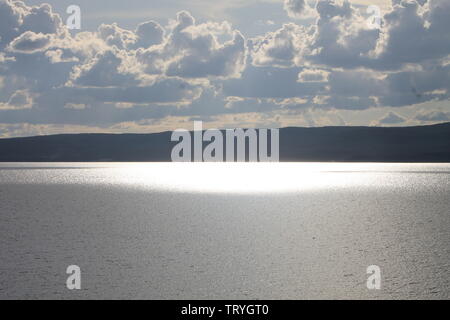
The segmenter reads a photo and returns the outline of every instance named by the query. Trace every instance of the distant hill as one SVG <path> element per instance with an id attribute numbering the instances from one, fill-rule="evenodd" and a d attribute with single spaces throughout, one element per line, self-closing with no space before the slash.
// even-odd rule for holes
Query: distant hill
<path id="1" fill-rule="evenodd" d="M 293 127 L 280 129 L 280 161 L 327 161 L 390 162 L 450 162 L 450 123 L 426 126 L 389 128 L 381 127 L 339 127 L 299 128 Z M 170 141 L 171 132 L 150 134 L 69 134 L 5 139 L 0 139 L 0 162 L 106 162 L 110 161 L 119 162 L 142 162 L 171 161 L 171 150 L 176 143 Z"/>

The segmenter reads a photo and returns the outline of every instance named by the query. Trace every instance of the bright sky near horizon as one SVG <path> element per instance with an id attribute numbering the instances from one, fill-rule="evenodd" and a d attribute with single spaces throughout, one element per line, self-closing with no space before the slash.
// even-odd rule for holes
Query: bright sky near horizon
<path id="1" fill-rule="evenodd" d="M 193 120 L 203 120 L 205 127 L 260 127 L 358 125 L 406 126 L 450 121 L 449 90 L 450 86 L 450 0 L 353 0 L 349 3 L 339 0 L 306 1 L 302 0 L 231 0 L 222 2 L 206 0 L 132 0 L 124 1 L 102 0 L 24 0 L 0 0 L 0 137 L 73 132 L 151 132 L 181 128 L 191 129 Z M 81 30 L 68 31 L 66 21 L 69 16 L 66 11 L 71 4 L 81 8 Z"/>

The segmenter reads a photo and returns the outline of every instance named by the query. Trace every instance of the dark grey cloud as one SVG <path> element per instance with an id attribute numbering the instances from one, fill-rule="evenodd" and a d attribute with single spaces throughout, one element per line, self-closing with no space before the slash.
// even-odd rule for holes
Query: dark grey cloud
<path id="1" fill-rule="evenodd" d="M 12 5 L 10 0 L 0 0 L 0 49 L 5 48 L 19 33 L 20 21 L 24 11 L 26 11 L 21 7 Z"/>
<path id="2" fill-rule="evenodd" d="M 8 50 L 17 52 L 26 53 L 32 53 L 45 50 L 50 45 L 51 41 L 51 36 L 41 33 L 35 33 L 31 31 L 26 31 L 18 37 L 11 42 L 8 47 Z"/>
<path id="3" fill-rule="evenodd" d="M 387 68 L 394 69 L 406 63 L 420 63 L 427 60 L 434 59 L 440 59 L 450 54 L 450 35 L 448 31 L 450 28 L 450 2 L 446 0 L 431 0 L 422 5 L 416 1 L 403 1 L 394 7 L 393 11 L 386 14 L 383 19 L 386 25 L 387 37 L 381 41 L 381 52 L 374 64 L 377 68 Z"/>
<path id="4" fill-rule="evenodd" d="M 39 6 L 26 7 L 21 4 L 17 4 L 15 5 L 25 9 L 25 14 L 21 16 L 23 20 L 21 24 L 19 29 L 21 33 L 27 31 L 32 31 L 36 33 L 51 34 L 57 33 L 61 30 L 62 26 L 62 21 L 59 15 L 53 12 L 51 7 L 48 3 L 44 3 Z"/>
<path id="5" fill-rule="evenodd" d="M 93 87 L 125 87 L 136 86 L 140 84 L 138 72 L 130 70 L 123 66 L 123 59 L 127 59 L 127 56 L 120 56 L 121 52 L 117 50 L 107 50 L 107 51 L 99 53 L 92 59 L 83 65 L 75 67 L 71 78 L 71 84 L 76 86 Z"/>
<path id="6" fill-rule="evenodd" d="M 154 21 L 149 21 L 144 23 L 139 24 L 135 32 L 137 37 L 137 40 L 135 44 L 136 47 L 146 48 L 163 42 L 165 32 L 162 26 L 158 23 Z"/>

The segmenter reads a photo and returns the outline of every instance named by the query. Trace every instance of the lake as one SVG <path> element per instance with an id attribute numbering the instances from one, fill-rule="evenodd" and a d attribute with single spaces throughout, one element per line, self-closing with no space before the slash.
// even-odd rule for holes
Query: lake
<path id="1" fill-rule="evenodd" d="M 450 299 L 450 164 L 302 163 L 38 163 L 1 163 L 0 171 L 0 299 L 7 299 L 248 299 Z M 70 264 L 81 267 L 82 290 L 69 291 L 66 287 L 66 269 Z M 369 290 L 366 285 L 369 275 L 366 271 L 370 265 L 379 265 L 381 272 L 381 290 Z"/>

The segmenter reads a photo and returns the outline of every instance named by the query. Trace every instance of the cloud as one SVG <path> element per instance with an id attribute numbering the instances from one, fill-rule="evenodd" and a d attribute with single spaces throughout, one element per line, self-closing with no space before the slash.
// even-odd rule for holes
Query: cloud
<path id="1" fill-rule="evenodd" d="M 130 57 L 125 52 L 114 49 L 99 53 L 93 58 L 82 65 L 75 66 L 71 75 L 70 86 L 99 87 L 123 87 L 136 86 L 140 84 L 139 77 L 139 71 L 127 65 L 126 59 Z"/>
<path id="2" fill-rule="evenodd" d="M 263 37 L 252 39 L 250 46 L 252 50 L 252 59 L 253 65 L 258 66 L 292 67 L 301 63 L 296 60 L 303 55 L 303 51 L 307 48 L 307 44 L 309 39 L 307 30 L 303 27 L 293 23 L 284 24 L 282 28 L 274 32 L 270 32 Z"/>
<path id="3" fill-rule="evenodd" d="M 135 46 L 138 47 L 145 48 L 162 43 L 165 33 L 164 29 L 161 25 L 154 21 L 149 21 L 144 23 L 139 24 L 135 32 L 137 37 L 136 39 Z"/>
<path id="4" fill-rule="evenodd" d="M 87 105 L 85 104 L 80 104 L 68 103 L 64 105 L 64 108 L 69 109 L 82 110 L 87 108 Z"/>
<path id="5" fill-rule="evenodd" d="M 211 22 L 200 24 L 196 24 L 195 19 L 187 12 L 184 11 L 177 14 L 177 20 L 172 22 L 171 31 L 166 38 L 164 42 L 157 46 L 153 46 L 145 50 L 139 49 L 136 54 L 138 59 L 146 68 L 147 73 L 152 74 L 163 74 L 174 77 L 174 76 L 188 78 L 205 78 L 209 77 L 222 78 L 235 78 L 240 76 L 245 67 L 246 59 L 246 48 L 245 39 L 239 31 L 231 29 L 230 25 L 226 22 L 220 24 Z M 224 42 L 219 41 L 219 37 L 227 37 L 231 39 Z"/>
<path id="6" fill-rule="evenodd" d="M 306 0 L 284 0 L 284 8 L 290 18 L 301 18 L 310 17 L 314 15 L 314 9 L 313 11 Z"/>
<path id="7" fill-rule="evenodd" d="M 154 21 L 148 21 L 138 25 L 138 27 L 133 31 L 127 30 L 119 27 L 117 23 L 100 25 L 97 32 L 100 39 L 102 39 L 109 47 L 115 46 L 119 49 L 131 50 L 141 48 L 148 48 L 154 45 L 161 44 L 164 40 L 165 30 L 160 24 Z"/>
<path id="8" fill-rule="evenodd" d="M 366 19 L 346 1 L 340 3 L 330 0 L 322 0 L 317 3 L 315 10 L 318 17 L 317 22 L 305 27 L 293 23 L 285 25 L 277 31 L 268 33 L 263 37 L 254 38 L 253 63 L 257 65 L 288 66 L 303 66 L 312 64 L 340 68 L 356 68 L 368 64 L 377 46 L 380 30 L 370 30 L 367 26 Z"/>
<path id="9" fill-rule="evenodd" d="M 338 68 L 366 68 L 378 70 L 401 70 L 407 65 L 413 63 L 422 63 L 431 59 L 442 59 L 450 54 L 450 36 L 448 32 L 450 25 L 450 3 L 445 0 L 430 0 L 426 2 L 413 0 L 396 2 L 391 10 L 386 12 L 382 17 L 382 24 L 379 29 L 370 29 L 365 11 L 354 7 L 347 1 L 321 0 L 317 4 L 315 9 L 319 17 L 317 23 L 308 28 L 296 28 L 291 25 L 290 30 L 295 30 L 295 34 L 291 35 L 283 28 L 273 33 L 268 33 L 263 43 L 273 52 L 282 52 L 283 58 L 298 66 L 306 62 Z M 285 5 L 301 11 L 304 1 L 286 1 Z M 278 65 L 277 60 L 266 59 L 267 64 Z M 254 62 L 261 60 L 260 54 L 255 54 Z M 274 35 L 278 35 L 278 41 L 273 41 Z M 295 42 L 287 39 L 300 39 Z M 413 34 L 415 41 L 410 41 Z"/>
<path id="10" fill-rule="evenodd" d="M 443 122 L 450 121 L 450 112 L 431 110 L 421 110 L 415 117 L 415 119 L 424 122 Z"/>
<path id="11" fill-rule="evenodd" d="M 330 72 L 324 70 L 316 69 L 304 69 L 299 73 L 298 77 L 298 81 L 301 82 L 328 82 L 328 80 Z"/>
<path id="12" fill-rule="evenodd" d="M 377 67 L 393 69 L 398 68 L 406 63 L 420 63 L 432 59 L 440 59 L 450 54 L 450 35 L 448 31 L 450 27 L 450 2 L 443 0 L 430 0 L 422 5 L 418 2 L 413 0 L 411 1 L 402 1 L 393 6 L 393 10 L 384 15 L 383 19 L 385 26 L 386 37 L 381 39 L 379 45 L 379 53 L 377 59 L 378 64 Z M 415 38 L 411 42 L 411 36 Z"/>
<path id="13" fill-rule="evenodd" d="M 117 24 L 101 25 L 96 32 L 80 32 L 72 36 L 47 4 L 30 8 L 19 1 L 1 0 L 0 14 L 14 22 L 17 27 L 10 31 L 9 43 L 5 43 L 6 50 L 0 53 L 0 75 L 11 79 L 10 85 L 0 88 L 0 98 L 10 92 L 32 92 L 36 98 L 21 105 L 5 102 L 1 109 L 10 111 L 30 108 L 29 103 L 37 103 L 42 113 L 62 107 L 67 111 L 54 113 L 64 117 L 72 110 L 90 112 L 104 104 L 110 103 L 118 105 L 161 105 L 170 104 L 176 107 L 189 104 L 198 99 L 211 77 L 223 78 L 239 76 L 245 66 L 246 47 L 244 38 L 226 22 L 196 24 L 194 18 L 188 12 L 180 12 L 167 33 L 161 25 L 153 21 L 143 22 L 133 31 L 120 28 Z M 161 63 L 157 72 L 147 72 L 153 61 L 142 59 L 146 54 L 155 56 Z M 28 114 L 36 120 L 46 117 L 39 116 L 33 111 Z M 3 118 L 12 121 L 17 117 L 9 113 Z M 229 37 L 228 41 L 219 41 L 219 37 Z M 26 117 L 26 113 L 16 113 L 22 117 Z M 93 108 L 80 108 L 84 105 Z M 49 73 L 51 77 L 42 76 Z M 31 28 L 36 31 L 26 30 Z"/>
<path id="14" fill-rule="evenodd" d="M 7 103 L 1 103 L 0 101 L 0 110 L 19 110 L 28 109 L 32 107 L 33 102 L 29 92 L 28 92 L 24 90 L 18 90 L 12 94 Z"/>
<path id="15" fill-rule="evenodd" d="M 51 40 L 51 36 L 41 33 L 35 33 L 31 31 L 27 31 L 15 39 L 10 43 L 8 47 L 8 51 L 23 53 L 34 53 L 40 51 L 45 51 L 50 44 Z"/>
<path id="16" fill-rule="evenodd" d="M 116 23 L 110 24 L 112 25 L 103 24 L 98 28 L 98 32 L 99 38 L 103 40 L 109 47 L 115 46 L 120 49 L 126 49 L 132 46 L 137 41 L 137 37 L 135 33 L 131 31 L 124 29 L 120 28 Z"/>
<path id="17" fill-rule="evenodd" d="M 57 125 L 90 126 L 99 130 L 101 126 L 121 128 L 165 127 L 195 118 L 231 122 L 249 116 L 270 123 L 318 125 L 350 123 L 338 114 L 352 115 L 362 123 L 363 112 L 367 123 L 394 124 L 404 112 L 397 112 L 392 109 L 428 103 L 430 108 L 412 117 L 418 122 L 448 121 L 448 114 L 432 106 L 450 100 L 450 2 L 446 0 L 421 0 L 395 1 L 392 7 L 384 7 L 381 29 L 370 29 L 365 6 L 355 6 L 347 1 L 320 0 L 313 9 L 306 1 L 288 0 L 278 3 L 278 11 L 272 16 L 257 17 L 262 21 L 275 17 L 275 23 L 253 38 L 247 38 L 228 21 L 196 20 L 188 11 L 181 11 L 165 25 L 147 18 L 134 29 L 128 29 L 117 23 L 105 23 L 90 31 L 70 32 L 48 4 L 32 6 L 17 0 L 0 0 L 0 121 L 16 132 L 15 123 L 39 125 L 39 130 L 57 130 Z M 250 7 L 256 17 L 260 14 L 255 5 Z M 384 107 L 392 107 L 383 117 Z M 23 125 L 20 130 L 32 130 Z M 272 3 L 271 10 L 277 5 Z"/>
<path id="18" fill-rule="evenodd" d="M 21 4 L 17 4 L 17 6 L 20 6 L 26 10 L 26 12 L 22 19 L 23 19 L 22 23 L 19 29 L 21 31 L 19 32 L 32 31 L 36 33 L 50 34 L 59 33 L 62 29 L 62 21 L 59 15 L 53 12 L 51 7 L 48 3 L 44 3 L 39 6 L 27 7 Z"/>
<path id="19" fill-rule="evenodd" d="M 384 124 L 388 125 L 397 124 L 401 123 L 405 121 L 405 119 L 396 113 L 391 111 L 386 114 L 380 119 L 379 119 L 378 123 L 383 125 Z"/>
<path id="20" fill-rule="evenodd" d="M 0 0 L 0 49 L 2 49 L 12 40 L 18 35 L 18 29 L 20 25 L 20 21 L 24 10 L 20 7 L 12 4 L 12 0 Z"/>
<path id="21" fill-rule="evenodd" d="M 370 30 L 367 25 L 366 18 L 362 16 L 361 12 L 352 7 L 349 2 L 346 1 L 340 4 L 330 0 L 319 1 L 316 8 L 320 17 L 317 22 L 316 29 L 310 47 L 310 51 L 305 58 L 316 64 L 329 66 L 330 67 L 352 69 L 368 65 L 371 60 L 372 52 L 376 49 L 377 43 L 380 37 L 380 30 Z"/>
<path id="22" fill-rule="evenodd" d="M 319 16 L 317 23 L 307 28 L 294 24 L 285 25 L 277 31 L 252 39 L 250 44 L 252 64 L 258 67 L 290 68 L 301 67 L 307 70 L 317 69 L 327 71 L 328 93 L 321 92 L 326 98 L 327 103 L 322 103 L 319 107 L 358 108 L 359 102 L 361 109 L 379 105 L 392 106 L 402 106 L 449 98 L 448 93 L 449 71 L 443 60 L 450 56 L 449 29 L 450 4 L 448 1 L 434 0 L 418 2 L 414 0 L 398 2 L 383 16 L 383 23 L 380 30 L 370 28 L 364 11 L 354 7 L 347 1 L 322 0 L 317 3 L 316 9 Z M 303 82 L 309 80 L 326 78 L 307 71 L 300 71 L 298 81 Z M 314 101 L 325 101 L 317 93 Z M 418 37 L 418 41 L 411 41 L 411 34 Z M 298 91 L 300 97 L 304 92 Z"/>
<path id="23" fill-rule="evenodd" d="M 109 103 L 125 103 L 148 104 L 152 103 L 163 104 L 171 103 L 176 105 L 189 103 L 198 98 L 202 92 L 202 88 L 191 84 L 182 79 L 172 78 L 164 78 L 162 77 L 157 79 L 152 83 L 145 86 L 114 86 L 94 87 L 90 86 L 57 88 L 49 94 L 57 96 L 63 95 L 62 99 L 67 103 L 100 103 L 104 102 Z"/>

